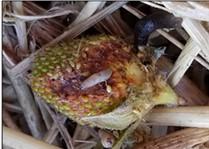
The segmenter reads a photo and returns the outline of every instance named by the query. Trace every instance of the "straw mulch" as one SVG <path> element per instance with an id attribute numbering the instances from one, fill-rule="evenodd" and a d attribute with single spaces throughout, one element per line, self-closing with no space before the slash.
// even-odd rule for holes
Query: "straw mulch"
<path id="1" fill-rule="evenodd" d="M 137 6 L 131 2 L 69 2 L 8 2 L 4 1 L 2 6 L 3 12 L 3 121 L 3 143 L 4 147 L 17 148 L 56 148 L 79 149 L 102 148 L 102 146 L 111 147 L 116 144 L 115 148 L 130 148 L 143 149 L 147 148 L 152 149 L 160 148 L 179 149 L 185 148 L 200 149 L 204 149 L 209 148 L 209 99 L 208 92 L 209 48 L 209 2 L 136 2 Z M 86 126 L 79 125 L 53 110 L 37 96 L 33 94 L 28 83 L 28 78 L 35 55 L 47 47 L 55 44 L 66 39 L 71 39 L 94 32 L 116 35 L 132 42 L 134 31 L 122 14 L 128 14 L 136 19 L 140 19 L 147 15 L 144 7 L 157 10 L 158 9 L 171 13 L 183 19 L 182 24 L 182 28 L 174 30 L 159 29 L 154 33 L 156 38 L 162 38 L 168 42 L 173 48 L 182 51 L 174 54 L 175 59 L 169 58 L 169 53 L 162 56 L 157 62 L 157 66 L 169 83 L 175 90 L 179 97 L 179 106 L 171 108 L 167 107 L 158 107 L 153 109 L 144 119 L 144 121 L 133 130 L 127 130 L 128 138 L 122 139 L 117 139 L 117 131 L 110 132 L 106 130 L 100 130 Z"/>

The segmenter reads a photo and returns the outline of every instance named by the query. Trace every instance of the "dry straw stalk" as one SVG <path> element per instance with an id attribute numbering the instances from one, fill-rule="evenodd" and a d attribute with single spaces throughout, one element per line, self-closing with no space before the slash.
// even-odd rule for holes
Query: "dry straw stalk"
<path id="1" fill-rule="evenodd" d="M 61 148 L 51 145 L 48 144 L 33 138 L 33 137 L 30 136 L 20 132 L 14 130 L 6 127 L 3 127 L 3 144 L 6 148 L 7 147 L 14 149 L 59 149 Z"/>
<path id="2" fill-rule="evenodd" d="M 208 141 L 209 137 L 209 129 L 201 128 L 189 128 L 187 129 L 186 129 L 167 135 L 166 136 L 155 139 L 154 140 L 141 145 L 136 145 L 134 149 L 154 149 L 158 148 L 175 149 L 183 149 L 183 148 L 187 149 L 191 148 L 190 149 L 194 146 L 205 142 Z"/>
<path id="3" fill-rule="evenodd" d="M 209 128 L 209 118 L 208 120 L 209 114 L 209 106 L 197 106 L 195 107 L 186 107 L 168 108 L 159 108 L 153 109 L 151 113 L 145 118 L 149 124 L 154 125 L 173 126 L 193 127 L 205 128 Z"/>

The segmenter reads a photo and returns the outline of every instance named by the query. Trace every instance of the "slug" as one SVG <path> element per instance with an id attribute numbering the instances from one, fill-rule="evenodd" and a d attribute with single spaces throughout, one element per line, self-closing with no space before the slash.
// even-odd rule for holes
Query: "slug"
<path id="1" fill-rule="evenodd" d="M 87 88 L 91 87 L 95 85 L 105 81 L 109 79 L 110 78 L 112 74 L 112 70 L 108 68 L 109 69 L 106 69 L 97 73 L 96 73 L 92 75 L 88 78 L 82 82 L 81 87 L 82 91 L 83 90 Z"/>
<path id="2" fill-rule="evenodd" d="M 158 29 L 165 28 L 177 28 L 181 26 L 182 20 L 181 18 L 176 17 L 173 15 L 169 13 L 163 11 L 159 11 L 144 17 L 137 22 L 134 29 L 135 34 L 134 35 L 134 43 L 135 49 L 139 49 L 137 47 L 141 45 L 146 45 L 146 44 L 151 33 Z"/>

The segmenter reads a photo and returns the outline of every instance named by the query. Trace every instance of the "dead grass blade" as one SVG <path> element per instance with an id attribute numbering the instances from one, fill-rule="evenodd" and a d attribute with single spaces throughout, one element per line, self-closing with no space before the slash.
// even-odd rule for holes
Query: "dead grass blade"
<path id="1" fill-rule="evenodd" d="M 169 81 L 172 86 L 176 86 L 179 82 L 185 73 L 192 63 L 194 59 L 198 54 L 200 51 L 200 49 L 196 48 L 196 42 L 194 40 L 190 39 L 189 40 L 185 46 L 184 50 L 181 53 L 175 63 L 173 68 L 170 73 L 169 72 L 168 79 Z"/>
<path id="2" fill-rule="evenodd" d="M 70 28 L 75 25 L 82 21 L 83 21 L 88 18 L 93 14 L 95 13 L 98 8 L 102 3 L 102 1 L 100 2 L 101 1 L 95 2 L 97 1 L 93 2 L 95 1 L 89 1 L 89 3 L 88 1 L 82 10 L 81 10 L 79 14 L 76 18 L 75 21 L 71 22 L 73 23 L 69 25 L 68 28 Z"/>
<path id="3" fill-rule="evenodd" d="M 133 148 L 136 149 L 154 149 L 158 148 L 175 149 L 179 149 L 188 148 L 186 149 L 192 148 L 192 147 L 201 143 L 203 143 L 209 140 L 209 129 L 203 128 L 190 128 L 186 129 L 172 133 L 163 137 L 162 137 L 155 139 L 154 140 L 141 145 L 137 145 Z"/>
<path id="4" fill-rule="evenodd" d="M 51 41 L 56 37 L 60 35 L 63 31 L 65 27 L 65 26 L 61 24 L 62 20 L 55 18 L 51 18 L 47 19 L 37 20 L 30 22 L 28 22 L 29 25 L 28 30 L 27 32 L 30 37 L 29 39 L 31 40 L 30 43 L 33 42 L 35 42 L 37 46 L 36 48 L 39 46 L 41 46 Z M 26 15 L 30 15 L 35 16 L 37 15 L 46 13 L 47 11 L 48 10 L 44 9 L 37 5 L 32 2 L 24 2 L 24 11 Z M 59 8 L 65 10 L 67 8 Z M 30 49 L 32 53 L 34 50 Z M 71 9 L 73 9 L 72 7 Z"/>
<path id="5" fill-rule="evenodd" d="M 52 126 L 50 128 L 45 135 L 43 139 L 44 141 L 50 144 L 53 143 L 59 132 L 59 130 L 58 130 L 56 122 L 53 122 Z M 67 118 L 65 117 L 63 117 L 60 121 L 60 123 L 64 124 L 66 122 Z"/>
<path id="6" fill-rule="evenodd" d="M 44 105 L 47 110 L 51 116 L 58 129 L 62 136 L 66 144 L 68 149 L 74 149 L 74 148 L 71 136 L 70 135 L 68 132 L 68 130 L 66 128 L 61 122 L 58 117 L 50 108 L 45 102 Z"/>
<path id="7" fill-rule="evenodd" d="M 35 137 L 41 139 L 43 136 L 45 128 L 44 127 L 42 124 L 42 119 L 41 119 L 39 111 L 34 101 L 31 91 L 22 77 L 14 78 L 13 77 L 10 72 L 9 68 L 5 65 L 5 62 L 3 62 L 5 70 L 6 70 L 14 88 L 17 95 L 17 98 L 19 103 L 21 107 L 25 118 L 32 134 Z"/>
<path id="8" fill-rule="evenodd" d="M 184 74 L 191 64 L 193 60 L 201 50 L 206 58 L 207 61 L 209 61 L 209 46 L 208 42 L 209 38 L 209 34 L 208 33 L 200 23 L 200 22 L 193 20 L 185 18 L 184 19 L 182 24 L 191 37 L 191 38 L 187 43 L 184 49 L 181 53 L 179 57 L 175 63 L 174 67 L 170 73 L 169 76 L 169 80 L 170 80 L 172 85 L 174 86 L 177 85 L 180 80 Z"/>
<path id="9" fill-rule="evenodd" d="M 167 8 L 155 3 L 156 2 L 150 2 L 142 1 L 142 3 L 144 3 L 152 7 L 160 9 L 171 13 L 171 11 Z"/>
<path id="10" fill-rule="evenodd" d="M 18 42 L 20 52 L 18 53 L 21 58 L 25 57 L 29 53 L 28 50 L 27 32 L 26 26 L 25 22 L 24 22 L 20 20 L 16 20 L 15 25 L 15 26 Z M 22 3 L 24 2 L 12 2 L 14 13 L 19 14 L 24 14 L 23 11 L 23 5 Z"/>
<path id="11" fill-rule="evenodd" d="M 17 62 L 15 62 L 10 58 L 13 57 L 8 55 L 10 54 L 7 54 L 3 49 L 3 53 L 2 51 L 5 61 L 6 59 L 7 66 L 10 68 L 14 67 L 16 63 Z M 7 52 L 8 52 L 8 51 L 7 50 Z"/>
<path id="12" fill-rule="evenodd" d="M 147 115 L 146 119 L 149 125 L 171 126 L 193 127 L 204 128 L 209 128 L 209 106 L 194 106 L 190 107 L 186 107 L 168 108 L 157 108 L 153 109 L 151 113 Z"/>
<path id="13" fill-rule="evenodd" d="M 14 37 L 15 36 L 12 27 L 9 27 L 3 26 L 3 36 L 2 40 L 3 54 L 7 60 L 10 64 L 12 66 L 16 65 L 20 60 L 21 59 L 17 56 L 17 52 L 15 50 L 15 44 L 16 44 L 14 40 L 12 42 L 12 38 L 11 33 Z"/>
<path id="14" fill-rule="evenodd" d="M 38 15 L 30 16 L 17 14 L 11 13 L 5 13 L 8 15 L 16 18 L 18 18 L 14 20 L 20 19 L 22 21 L 33 21 L 43 19 L 47 19 L 56 17 L 66 15 L 72 13 L 78 13 L 78 11 L 76 10 L 65 10 L 60 8 L 60 9 L 55 10 L 57 11 L 53 10 L 55 11 L 49 13 L 50 10 L 43 15 Z"/>
<path id="15" fill-rule="evenodd" d="M 22 110 L 23 112 L 28 125 L 33 136 L 40 139 L 43 137 L 44 131 L 45 130 L 43 124 L 42 125 L 42 120 L 38 109 L 34 101 L 33 96 L 29 88 L 26 83 L 25 83 L 21 77 L 17 77 L 19 78 L 11 78 L 11 80 L 17 94 L 18 100 L 22 108 Z"/>
<path id="16" fill-rule="evenodd" d="M 3 102 L 3 106 L 7 111 L 12 112 L 18 113 L 22 113 L 22 109 L 18 106 L 13 104 Z"/>
<path id="17" fill-rule="evenodd" d="M 203 4 L 201 8 L 193 3 L 193 6 L 187 2 L 162 2 L 163 5 L 173 13 L 175 13 L 177 15 L 185 18 L 186 17 L 190 19 L 192 19 L 204 21 L 209 21 L 209 7 L 206 6 L 208 5 L 204 5 L 204 8 L 206 9 L 202 9 L 203 6 Z"/>
<path id="18" fill-rule="evenodd" d="M 193 20 L 186 18 L 184 18 L 182 25 L 184 28 L 188 33 L 193 40 L 197 43 L 197 48 L 198 46 L 201 50 L 203 54 L 203 56 L 209 64 L 209 41 L 208 43 L 209 37 L 209 33 L 207 31 L 202 25 L 199 21 Z"/>
<path id="19" fill-rule="evenodd" d="M 44 103 L 40 100 L 42 100 L 39 96 L 35 94 L 34 97 L 37 104 L 39 108 L 44 122 L 47 129 L 50 129 L 51 125 L 52 125 L 53 121 L 51 117 L 43 104 Z"/>
<path id="20" fill-rule="evenodd" d="M 8 148 L 13 149 L 13 148 L 18 149 L 50 149 L 62 149 L 56 146 L 50 145 L 34 138 L 30 136 L 25 134 L 11 129 L 6 127 L 3 127 L 3 144 L 4 148 Z"/>
<path id="21" fill-rule="evenodd" d="M 89 138 L 90 136 L 89 132 L 83 127 L 78 124 L 77 124 L 73 137 L 74 143 L 75 141 L 75 147 L 78 143 L 77 144 L 75 140 L 79 140 L 77 139 L 81 140 L 85 140 Z"/>
<path id="22" fill-rule="evenodd" d="M 105 29 L 109 34 L 114 35 L 125 38 L 129 35 L 132 34 L 132 31 L 130 27 L 121 19 L 120 13 L 121 12 L 117 11 L 115 12 L 111 15 L 106 17 L 102 20 L 96 24 L 96 26 L 101 28 L 101 27 Z M 102 32 L 103 33 L 106 31 Z"/>
<path id="23" fill-rule="evenodd" d="M 18 127 L 14 121 L 11 116 L 5 108 L 3 108 L 3 112 L 1 113 L 3 113 L 2 118 L 3 116 L 3 121 L 7 126 L 8 127 L 18 131 L 21 131 L 19 127 Z"/>
<path id="24" fill-rule="evenodd" d="M 25 13 L 28 15 L 36 15 L 41 13 L 45 13 L 47 10 L 39 6 L 34 3 L 29 1 L 25 1 L 23 4 Z M 57 19 L 53 18 L 45 20 L 41 20 L 39 21 L 50 22 L 48 23 L 53 24 L 54 28 L 55 27 L 54 29 L 59 29 L 59 30 L 63 28 L 64 28 L 64 24 L 63 26 Z"/>
<path id="25" fill-rule="evenodd" d="M 77 143 L 81 143 L 79 144 L 76 146 L 75 145 L 75 149 L 91 149 L 95 147 L 97 143 L 96 143 L 94 139 L 90 139 L 86 141 L 79 140 L 75 140 Z"/>

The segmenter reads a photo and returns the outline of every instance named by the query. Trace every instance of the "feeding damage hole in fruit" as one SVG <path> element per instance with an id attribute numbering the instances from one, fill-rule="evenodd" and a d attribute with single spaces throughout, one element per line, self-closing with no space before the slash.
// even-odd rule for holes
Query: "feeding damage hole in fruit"
<path id="1" fill-rule="evenodd" d="M 30 69 L 26 72 L 29 74 L 33 73 L 32 72 L 32 70 Z"/>
<path id="2" fill-rule="evenodd" d="M 111 113 L 116 109 L 121 107 L 126 101 L 126 105 L 133 104 L 132 102 L 146 103 L 151 100 L 149 98 L 155 95 L 155 91 L 160 85 L 155 85 L 157 81 L 153 65 L 150 65 L 148 70 L 144 66 L 151 63 L 141 56 L 142 60 L 133 55 L 132 50 L 132 46 L 119 38 L 115 38 L 105 35 L 100 36 L 91 36 L 86 38 L 82 38 L 82 45 L 79 39 L 72 40 L 60 46 L 59 45 L 52 47 L 43 54 L 36 57 L 31 79 L 32 83 L 32 87 L 34 91 L 39 93 L 47 102 L 51 104 L 60 112 L 66 115 L 80 124 L 88 124 L 92 126 L 97 126 L 102 128 L 119 129 L 123 129 L 130 125 L 131 120 L 124 122 L 122 118 L 118 121 L 123 121 L 123 124 L 111 119 L 111 117 L 105 119 L 105 123 L 103 124 L 101 119 L 98 123 L 84 118 L 96 117 L 99 119 L 100 116 Z M 131 96 L 129 95 L 134 88 L 137 92 L 133 92 Z M 76 45 L 80 45 L 79 52 Z M 115 120 L 121 116 L 114 116 Z M 137 118 L 131 114 L 131 118 Z M 121 117 L 126 118 L 127 114 Z M 133 113 L 132 111 L 128 111 L 128 113 Z M 146 89 L 150 89 L 148 93 Z M 126 108 L 130 110 L 132 108 Z"/>

